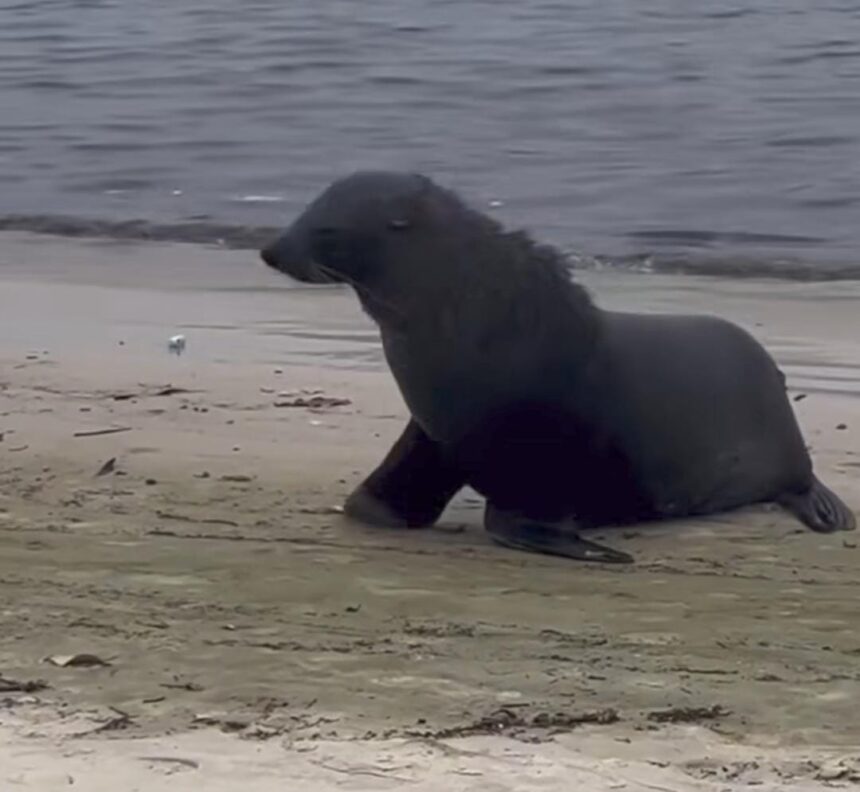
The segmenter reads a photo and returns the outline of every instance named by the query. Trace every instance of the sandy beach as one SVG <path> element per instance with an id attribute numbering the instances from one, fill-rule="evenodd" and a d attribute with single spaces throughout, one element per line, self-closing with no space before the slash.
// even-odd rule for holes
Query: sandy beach
<path id="1" fill-rule="evenodd" d="M 776 508 L 762 507 L 700 520 L 603 532 L 596 537 L 636 556 L 630 567 L 610 568 L 518 553 L 492 545 L 481 527 L 482 501 L 465 492 L 432 530 L 383 531 L 349 523 L 337 511 L 347 493 L 377 463 L 404 425 L 405 411 L 382 357 L 375 330 L 345 289 L 298 287 L 264 268 L 252 252 L 182 245 L 72 240 L 10 233 L 0 236 L 0 790 L 279 790 L 292 781 L 314 790 L 695 790 L 856 788 L 860 783 L 860 536 L 812 534 Z M 860 282 L 807 283 L 587 271 L 579 277 L 605 307 L 715 313 L 740 322 L 765 343 L 786 372 L 794 404 L 821 477 L 860 512 Z M 187 339 L 183 355 L 169 354 L 167 340 L 178 333 Z"/>

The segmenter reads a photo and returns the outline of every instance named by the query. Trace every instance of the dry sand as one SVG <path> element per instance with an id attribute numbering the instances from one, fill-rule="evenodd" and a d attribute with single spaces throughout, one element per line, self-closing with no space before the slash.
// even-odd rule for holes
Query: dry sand
<path id="1" fill-rule="evenodd" d="M 403 426 L 405 411 L 381 358 L 375 333 L 346 291 L 298 288 L 257 265 L 253 254 L 188 246 L 99 243 L 4 234 L 0 250 L 0 790 L 282 790 L 285 782 L 304 782 L 307 789 L 526 790 L 649 790 L 820 789 L 860 785 L 860 554 L 857 535 L 815 536 L 774 508 L 757 508 L 704 520 L 605 532 L 599 537 L 636 555 L 633 567 L 605 568 L 507 551 L 491 544 L 480 527 L 481 502 L 465 493 L 434 530 L 383 531 L 350 524 L 332 509 L 377 462 Z M 809 284 L 592 273 L 581 277 L 605 307 L 714 312 L 741 322 L 765 342 L 784 367 L 820 475 L 860 511 L 860 283 Z M 305 389 L 351 402 L 320 410 L 285 405 Z M 45 660 L 92 654 L 107 665 L 60 667 Z M 185 355 L 169 355 L 166 340 L 177 332 L 188 338 Z M 114 434 L 75 436 L 114 427 Z M 96 475 L 113 458 L 113 471 Z"/>

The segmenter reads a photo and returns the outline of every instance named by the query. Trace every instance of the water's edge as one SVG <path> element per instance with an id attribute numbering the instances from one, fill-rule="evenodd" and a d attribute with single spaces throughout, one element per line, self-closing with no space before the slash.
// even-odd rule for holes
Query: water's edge
<path id="1" fill-rule="evenodd" d="M 272 226 L 228 224 L 203 221 L 155 222 L 142 219 L 119 221 L 46 214 L 42 215 L 14 215 L 0 216 L 0 232 L 26 232 L 59 237 L 202 244 L 241 250 L 257 250 L 274 238 L 282 229 Z M 647 273 L 708 275 L 737 278 L 772 278 L 784 280 L 817 282 L 860 280 L 860 262 L 831 262 L 825 267 L 818 261 L 806 261 L 800 258 L 752 256 L 726 254 L 686 253 L 671 254 L 646 252 L 623 256 L 588 255 L 568 250 L 565 255 L 573 269 L 618 269 Z"/>

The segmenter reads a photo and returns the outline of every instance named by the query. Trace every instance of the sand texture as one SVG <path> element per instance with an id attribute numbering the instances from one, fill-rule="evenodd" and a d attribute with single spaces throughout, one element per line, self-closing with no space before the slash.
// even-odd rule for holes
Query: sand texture
<path id="1" fill-rule="evenodd" d="M 426 530 L 378 530 L 351 524 L 337 512 L 347 492 L 376 464 L 403 427 L 406 413 L 381 357 L 376 333 L 349 293 L 339 289 L 300 289 L 257 264 L 253 254 L 179 245 L 97 243 L 5 234 L 0 239 L 0 790 L 281 790 L 298 781 L 315 790 L 695 790 L 856 788 L 860 783 L 860 556 L 857 534 L 814 535 L 776 508 L 760 507 L 700 520 L 601 532 L 597 538 L 636 556 L 635 565 L 604 568 L 514 552 L 492 545 L 481 527 L 482 501 L 464 492 L 437 527 Z M 860 283 L 810 284 L 587 272 L 581 278 L 605 307 L 716 313 L 740 322 L 766 343 L 783 368 L 820 477 L 860 511 Z M 184 355 L 169 354 L 166 341 L 179 332 L 188 340 Z"/>

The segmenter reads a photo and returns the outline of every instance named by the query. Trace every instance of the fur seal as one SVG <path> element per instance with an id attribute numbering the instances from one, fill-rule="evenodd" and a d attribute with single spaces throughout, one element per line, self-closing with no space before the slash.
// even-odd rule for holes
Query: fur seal
<path id="1" fill-rule="evenodd" d="M 520 232 L 510 232 L 422 174 L 361 171 L 333 183 L 313 201 L 288 230 L 260 253 L 265 263 L 303 282 L 350 284 L 380 331 L 386 358 L 412 417 L 405 430 L 378 468 L 349 496 L 345 511 L 352 517 L 374 525 L 417 526 L 433 523 L 459 488 L 469 485 L 486 498 L 485 527 L 495 541 L 510 547 L 592 561 L 627 562 L 631 556 L 583 539 L 577 529 L 715 513 L 750 504 L 776 501 L 814 531 L 851 530 L 856 520 L 844 503 L 818 480 L 786 393 L 784 377 L 765 349 L 742 328 L 717 317 L 623 313 L 600 309 L 571 277 L 560 253 Z"/>

